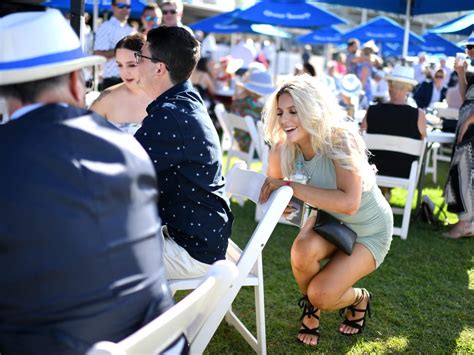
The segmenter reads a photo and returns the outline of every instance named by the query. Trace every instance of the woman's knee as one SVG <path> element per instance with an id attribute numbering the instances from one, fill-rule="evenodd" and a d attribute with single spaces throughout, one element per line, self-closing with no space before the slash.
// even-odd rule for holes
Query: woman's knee
<path id="1" fill-rule="evenodd" d="M 337 309 L 337 306 L 342 295 L 335 292 L 334 288 L 326 285 L 320 285 L 312 283 L 308 286 L 307 293 L 308 297 L 312 305 L 322 310 L 332 310 Z"/>
<path id="2" fill-rule="evenodd" d="M 291 261 L 293 266 L 299 269 L 303 269 L 310 265 L 314 265 L 314 263 L 318 263 L 322 260 L 327 258 L 331 253 L 323 242 L 325 242 L 320 236 L 313 232 L 304 231 L 302 230 L 293 243 L 291 250 Z"/>

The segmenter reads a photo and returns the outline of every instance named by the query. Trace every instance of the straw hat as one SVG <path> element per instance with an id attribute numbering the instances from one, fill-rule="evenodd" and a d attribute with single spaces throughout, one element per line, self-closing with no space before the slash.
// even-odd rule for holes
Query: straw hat
<path id="1" fill-rule="evenodd" d="M 341 81 L 341 85 L 340 92 L 344 95 L 350 97 L 357 97 L 357 98 L 363 93 L 361 81 L 358 79 L 356 75 L 352 74 L 345 74 Z"/>
<path id="2" fill-rule="evenodd" d="M 50 9 L 45 11 L 35 12 L 18 12 L 0 18 L 0 85 L 23 83 L 52 77 L 72 72 L 81 68 L 106 62 L 106 58 L 99 56 L 87 56 L 83 53 L 79 39 L 71 27 L 58 10 Z"/>
<path id="3" fill-rule="evenodd" d="M 244 63 L 243 59 L 234 58 L 229 55 L 224 57 L 220 58 L 220 63 L 226 68 L 225 71 L 228 74 L 234 74 L 237 70 L 241 68 Z"/>
<path id="4" fill-rule="evenodd" d="M 254 71 L 248 77 L 247 81 L 243 82 L 239 82 L 238 85 L 243 87 L 247 90 L 261 96 L 265 96 L 271 94 L 275 89 L 271 75 L 269 73 L 262 71 Z"/>
<path id="5" fill-rule="evenodd" d="M 474 31 L 472 31 L 472 32 L 466 41 L 465 40 L 463 44 L 464 46 L 469 45 L 474 45 Z"/>
<path id="6" fill-rule="evenodd" d="M 372 50 L 374 54 L 375 53 L 378 53 L 379 49 L 377 45 L 376 45 L 374 40 L 370 40 L 366 42 L 365 42 L 363 46 L 363 48 L 368 48 Z"/>
<path id="7" fill-rule="evenodd" d="M 393 69 L 392 71 L 386 78 L 387 81 L 396 81 L 409 84 L 414 86 L 418 84 L 418 83 L 414 78 L 414 69 L 410 67 L 404 66 L 397 64 Z"/>

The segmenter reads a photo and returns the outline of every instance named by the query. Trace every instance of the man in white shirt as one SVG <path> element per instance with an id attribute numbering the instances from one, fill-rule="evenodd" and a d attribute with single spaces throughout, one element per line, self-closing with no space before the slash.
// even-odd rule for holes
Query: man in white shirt
<path id="1" fill-rule="evenodd" d="M 426 53 L 424 52 L 419 52 L 418 55 L 418 63 L 413 65 L 413 68 L 415 72 L 415 79 L 418 83 L 419 84 L 423 83 L 426 79 L 426 70 L 427 66 L 426 59 Z"/>
<path id="2" fill-rule="evenodd" d="M 117 84 L 121 82 L 119 71 L 114 57 L 115 55 L 114 50 L 116 45 L 119 40 L 133 32 L 133 29 L 127 22 L 130 15 L 131 4 L 131 0 L 112 0 L 112 7 L 113 15 L 109 20 L 105 22 L 97 29 L 94 48 L 94 54 L 103 56 L 107 58 L 107 62 L 104 66 L 103 77 L 103 81 L 100 89 L 103 90 L 108 87 Z"/>
<path id="3" fill-rule="evenodd" d="M 450 67 L 447 66 L 447 59 L 445 55 L 443 55 L 439 58 L 440 68 L 444 70 L 445 76 L 443 83 L 443 85 L 447 87 L 453 71 Z"/>
<path id="4" fill-rule="evenodd" d="M 159 4 L 163 16 L 162 21 L 162 25 L 169 27 L 183 27 L 194 36 L 192 29 L 182 24 L 181 19 L 183 15 L 184 6 L 181 0 L 162 0 Z"/>
<path id="5" fill-rule="evenodd" d="M 374 101 L 376 101 L 382 103 L 388 102 L 390 100 L 388 84 L 386 80 L 384 78 L 386 73 L 382 70 L 377 70 L 374 74 L 374 79 L 372 82 L 372 93 Z"/>

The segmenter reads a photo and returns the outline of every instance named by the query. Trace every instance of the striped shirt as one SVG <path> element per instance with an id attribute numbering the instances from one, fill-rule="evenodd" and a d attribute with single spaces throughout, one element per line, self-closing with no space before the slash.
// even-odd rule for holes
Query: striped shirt
<path id="1" fill-rule="evenodd" d="M 126 23 L 120 23 L 117 18 L 113 16 L 111 19 L 105 22 L 97 29 L 94 47 L 94 51 L 106 51 L 114 49 L 119 40 L 133 32 L 133 28 L 125 22 Z M 103 77 L 105 78 L 116 77 L 120 77 L 119 71 L 114 58 L 111 58 L 105 63 Z"/>

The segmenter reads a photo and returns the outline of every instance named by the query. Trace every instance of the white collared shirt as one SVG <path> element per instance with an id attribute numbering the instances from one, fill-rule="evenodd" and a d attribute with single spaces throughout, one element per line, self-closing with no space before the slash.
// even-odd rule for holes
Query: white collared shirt
<path id="1" fill-rule="evenodd" d="M 439 102 L 441 97 L 441 92 L 443 88 L 441 85 L 440 89 L 438 89 L 436 87 L 433 82 L 433 87 L 431 99 L 429 105 L 429 107 L 433 107 L 433 106 L 435 102 Z"/>
<path id="2" fill-rule="evenodd" d="M 40 107 L 46 105 L 43 103 L 34 103 L 36 104 L 32 104 L 24 106 L 13 112 L 10 118 L 10 120 L 14 120 L 20 118 L 26 114 Z"/>
<path id="3" fill-rule="evenodd" d="M 94 50 L 103 51 L 113 50 L 118 42 L 124 37 L 132 33 L 133 29 L 127 22 L 122 23 L 114 16 L 102 24 L 97 30 L 95 39 Z M 103 76 L 104 78 L 119 77 L 120 75 L 115 59 L 111 58 L 105 62 Z"/>
<path id="4" fill-rule="evenodd" d="M 13 120 L 18 119 L 30 112 L 39 108 L 47 104 L 43 103 L 33 103 L 35 104 L 30 104 L 22 107 L 13 112 L 9 120 Z M 68 104 L 61 102 L 56 104 L 66 107 L 68 106 Z"/>

